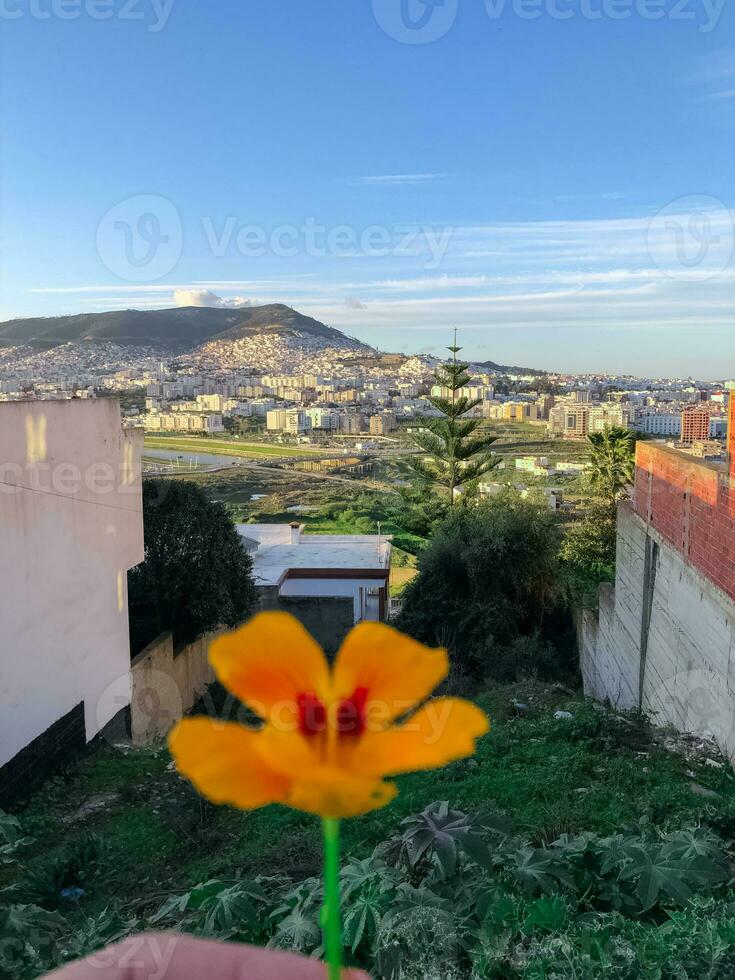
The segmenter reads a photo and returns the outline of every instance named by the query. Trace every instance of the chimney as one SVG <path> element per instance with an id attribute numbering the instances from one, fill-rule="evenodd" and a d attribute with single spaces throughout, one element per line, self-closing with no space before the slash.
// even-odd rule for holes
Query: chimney
<path id="1" fill-rule="evenodd" d="M 289 526 L 290 526 L 290 544 L 298 544 L 299 542 L 301 531 L 301 525 L 297 522 L 291 522 Z"/>
<path id="2" fill-rule="evenodd" d="M 729 391 L 729 397 L 727 439 L 727 451 L 729 475 L 731 480 L 735 480 L 735 381 L 728 381 L 725 386 Z"/>

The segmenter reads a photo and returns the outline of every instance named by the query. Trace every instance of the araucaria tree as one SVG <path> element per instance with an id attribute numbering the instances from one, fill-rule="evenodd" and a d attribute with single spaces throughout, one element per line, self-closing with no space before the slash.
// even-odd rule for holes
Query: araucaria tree
<path id="1" fill-rule="evenodd" d="M 633 483 L 635 472 L 635 449 L 636 437 L 633 431 L 619 426 L 607 427 L 601 432 L 588 435 L 588 441 L 591 447 L 589 483 L 593 492 L 612 506 L 626 494 L 628 486 Z"/>
<path id="2" fill-rule="evenodd" d="M 448 503 L 454 503 L 456 490 L 476 480 L 497 465 L 500 460 L 489 450 L 497 437 L 478 430 L 484 420 L 467 414 L 481 403 L 481 399 L 472 399 L 462 392 L 470 380 L 468 365 L 456 359 L 461 348 L 456 345 L 456 331 L 455 343 L 447 349 L 453 354 L 451 360 L 441 366 L 435 373 L 435 380 L 442 389 L 441 394 L 428 399 L 440 415 L 423 417 L 421 430 L 412 437 L 422 455 L 411 458 L 411 465 L 421 480 L 448 493 Z"/>

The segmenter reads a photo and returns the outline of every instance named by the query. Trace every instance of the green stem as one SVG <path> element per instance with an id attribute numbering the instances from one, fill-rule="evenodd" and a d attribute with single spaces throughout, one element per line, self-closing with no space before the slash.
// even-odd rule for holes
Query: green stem
<path id="1" fill-rule="evenodd" d="M 339 867 L 339 823 L 337 819 L 324 817 L 323 822 L 324 860 L 324 887 L 323 925 L 328 976 L 328 980 L 340 980 L 342 962 L 342 946 L 340 920 Z"/>

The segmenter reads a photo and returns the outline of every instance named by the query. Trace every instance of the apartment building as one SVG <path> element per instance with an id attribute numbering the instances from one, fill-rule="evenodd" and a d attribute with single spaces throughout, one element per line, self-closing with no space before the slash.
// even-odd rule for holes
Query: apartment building
<path id="1" fill-rule="evenodd" d="M 529 420 L 531 412 L 531 406 L 530 402 L 511 401 L 503 404 L 502 409 L 502 418 L 505 420 L 521 422 Z"/>
<path id="2" fill-rule="evenodd" d="M 540 420 L 548 420 L 549 412 L 555 403 L 555 399 L 553 395 L 541 395 L 534 403 L 536 410 L 537 418 Z"/>
<path id="3" fill-rule="evenodd" d="M 681 415 L 681 442 L 690 444 L 696 441 L 704 441 L 709 439 L 710 435 L 710 411 L 706 408 L 693 407 L 684 410 Z"/>
<path id="4" fill-rule="evenodd" d="M 152 412 L 144 415 L 144 425 L 146 430 L 154 432 L 173 431 L 212 434 L 225 431 L 221 414 L 209 414 L 179 411 L 171 411 L 169 412 Z"/>
<path id="5" fill-rule="evenodd" d="M 661 413 L 653 411 L 637 410 L 632 427 L 645 434 L 663 437 L 679 437 L 681 430 L 681 415 L 672 413 Z"/>
<path id="6" fill-rule="evenodd" d="M 572 404 L 561 404 L 555 406 L 549 411 L 548 424 L 548 431 L 553 434 L 570 438 L 584 438 L 588 432 L 588 413 L 585 407 Z"/>
<path id="7" fill-rule="evenodd" d="M 311 420 L 306 411 L 300 408 L 290 408 L 288 409 L 273 409 L 267 412 L 266 419 L 266 427 L 268 431 L 284 432 L 293 435 L 301 434 L 311 427 Z"/>
<path id="8" fill-rule="evenodd" d="M 396 430 L 397 426 L 396 416 L 391 412 L 385 412 L 371 416 L 369 423 L 369 431 L 371 435 L 386 435 Z"/>
<path id="9" fill-rule="evenodd" d="M 630 424 L 631 410 L 628 406 L 605 403 L 597 406 L 593 405 L 588 406 L 588 420 L 587 424 L 589 433 L 599 433 L 610 427 L 617 427 L 628 428 Z"/>
<path id="10" fill-rule="evenodd" d="M 196 396 L 196 406 L 199 411 L 222 413 L 225 409 L 228 399 L 224 394 L 200 394 Z"/>
<path id="11" fill-rule="evenodd" d="M 610 403 L 596 404 L 581 402 L 579 403 L 565 403 L 555 406 L 549 411 L 548 430 L 554 434 L 574 438 L 583 438 L 589 434 L 602 432 L 608 427 L 629 427 L 632 410 L 627 406 Z"/>
<path id="12" fill-rule="evenodd" d="M 311 407 L 306 410 L 306 415 L 310 420 L 312 429 L 331 431 L 339 430 L 340 418 L 340 413 L 333 409 L 321 407 Z"/>

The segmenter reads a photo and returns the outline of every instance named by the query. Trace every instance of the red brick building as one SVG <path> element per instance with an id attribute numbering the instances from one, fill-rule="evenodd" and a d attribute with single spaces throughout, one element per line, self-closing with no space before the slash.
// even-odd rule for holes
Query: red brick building
<path id="1" fill-rule="evenodd" d="M 634 507 L 637 514 L 657 531 L 692 564 L 730 597 L 735 599 L 735 391 L 730 398 L 728 434 L 728 464 L 721 464 L 698 459 L 659 443 L 642 441 L 637 444 Z"/>
<path id="2" fill-rule="evenodd" d="M 735 387 L 732 383 L 729 411 L 728 463 L 711 462 L 655 442 L 640 441 L 637 447 L 634 497 L 619 504 L 615 585 L 601 585 L 597 610 L 582 610 L 578 620 L 579 661 L 586 694 L 624 708 L 635 708 L 648 714 L 656 724 L 668 724 L 713 740 L 722 751 L 735 760 Z"/>
<path id="3" fill-rule="evenodd" d="M 704 441 L 709 439 L 710 435 L 710 415 L 708 410 L 704 408 L 688 408 L 682 413 L 681 422 L 681 442 L 690 444 L 696 441 Z"/>

